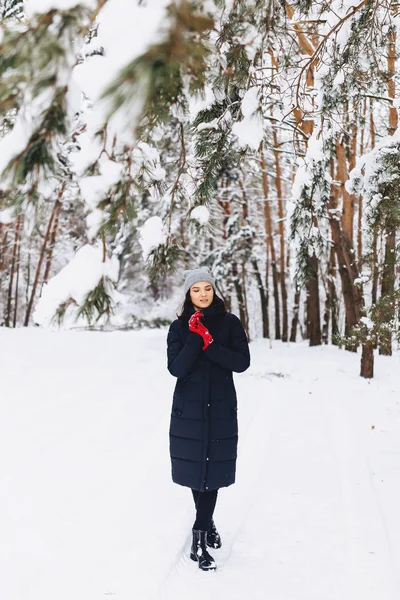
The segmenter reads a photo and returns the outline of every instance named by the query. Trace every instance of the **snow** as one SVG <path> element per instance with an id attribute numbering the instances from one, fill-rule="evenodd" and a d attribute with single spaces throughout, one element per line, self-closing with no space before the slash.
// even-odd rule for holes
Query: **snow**
<path id="1" fill-rule="evenodd" d="M 368 283 L 368 282 L 370 279 L 370 275 L 367 273 L 362 272 L 359 277 L 355 278 L 354 280 L 354 284 L 355 286 L 359 285 L 363 285 L 364 283 Z"/>
<path id="2" fill-rule="evenodd" d="M 102 147 L 97 137 L 92 136 L 86 131 L 77 137 L 79 147 L 79 151 L 74 151 L 69 154 L 69 159 L 71 163 L 72 170 L 76 173 L 78 177 L 81 177 L 89 166 L 95 163 L 101 154 Z"/>
<path id="3" fill-rule="evenodd" d="M 7 176 L 2 175 L 1 186 L 13 187 L 14 183 L 14 173 L 19 162 L 14 159 L 26 150 L 33 132 L 40 126 L 44 113 L 52 103 L 54 96 L 54 89 L 50 86 L 33 97 L 29 91 L 25 91 L 24 98 L 24 104 L 18 113 L 13 129 L 2 137 L 0 143 L 0 176 L 12 160 L 14 163 Z M 45 176 L 42 169 L 41 178 Z M 43 186 L 43 179 L 40 184 Z M 59 83 L 60 77 L 57 80 Z"/>
<path id="4" fill-rule="evenodd" d="M 248 88 L 242 100 L 241 107 L 242 112 L 244 117 L 250 117 L 259 107 L 259 98 L 258 96 L 259 92 L 259 88 L 255 86 Z"/>
<path id="5" fill-rule="evenodd" d="M 12 159 L 23 151 L 26 147 L 33 130 L 33 127 L 29 119 L 24 119 L 22 114 L 20 113 L 17 118 L 13 129 L 2 138 L 0 142 L 0 174 L 2 174 Z M 5 181 L 4 175 L 3 174 L 1 185 L 3 186 L 6 181 L 11 185 L 13 178 L 11 173 Z"/>
<path id="6" fill-rule="evenodd" d="M 300 201 L 303 191 L 311 187 L 315 168 L 318 162 L 324 160 L 324 150 L 323 139 L 314 131 L 308 142 L 307 151 L 305 157 L 298 157 L 297 162 L 298 166 L 293 183 L 291 193 L 291 197 L 287 204 L 287 217 L 289 225 L 297 203 Z M 296 233 L 297 237 L 307 238 L 311 240 L 316 237 L 318 238 L 320 233 L 318 228 L 308 226 L 303 228 L 300 233 L 299 229 Z M 313 193 L 313 201 L 315 214 L 322 208 L 319 190 L 315 189 Z M 331 179 L 329 173 L 325 170 L 324 175 L 324 179 L 330 183 Z M 310 245 L 310 252 L 313 253 L 316 249 Z"/>
<path id="7" fill-rule="evenodd" d="M 5 224 L 9 224 L 13 222 L 15 220 L 14 213 L 13 209 L 9 208 L 4 209 L 0 210 L 0 223 Z"/>
<path id="8" fill-rule="evenodd" d="M 80 248 L 72 260 L 56 275 L 45 284 L 33 315 L 35 323 L 49 327 L 57 309 L 61 304 L 72 298 L 78 306 L 84 303 L 87 294 L 95 288 L 103 277 L 107 278 L 114 282 L 118 282 L 119 262 L 116 256 L 107 257 L 103 263 L 103 248 L 101 242 L 93 246 L 88 244 Z"/>
<path id="9" fill-rule="evenodd" d="M 260 340 L 251 343 L 252 367 L 234 378 L 238 394 L 239 440 L 236 484 L 220 490 L 214 517 L 222 539 L 222 549 L 208 549 L 218 565 L 214 573 L 203 573 L 189 556 L 195 505 L 189 489 L 171 483 L 168 444 L 169 417 L 175 380 L 166 369 L 166 329 L 131 332 L 54 332 L 37 328 L 10 330 L 0 330 L 0 375 L 2 383 L 2 417 L 0 421 L 0 452 L 4 458 L 0 472 L 0 549 L 2 570 L 1 593 L 6 600 L 93 600 L 110 596 L 123 600 L 142 598 L 149 600 L 201 600 L 208 597 L 261 600 L 395 600 L 399 597 L 400 549 L 400 519 L 398 510 L 400 455 L 399 354 L 391 358 L 376 356 L 376 379 L 367 382 L 357 376 L 360 357 L 331 347 L 309 348 L 303 344 L 289 345 Z"/>
<path id="10" fill-rule="evenodd" d="M 139 229 L 140 233 L 139 242 L 141 246 L 144 260 L 146 260 L 150 253 L 161 244 L 165 243 L 166 239 L 163 223 L 161 218 L 157 216 L 153 216 L 146 220 L 143 226 Z"/>
<path id="11" fill-rule="evenodd" d="M 66 11 L 79 5 L 87 7 L 89 9 L 95 9 L 97 5 L 96 0 L 25 0 L 24 7 L 24 11 L 28 19 L 36 13 L 46 13 L 52 10 Z"/>
<path id="12" fill-rule="evenodd" d="M 98 234 L 103 222 L 104 215 L 103 211 L 99 208 L 93 208 L 87 215 L 85 219 L 87 227 L 87 237 L 91 242 L 95 239 Z"/>
<path id="13" fill-rule="evenodd" d="M 344 83 L 345 79 L 345 75 L 343 70 L 339 70 L 335 77 L 333 81 L 333 87 L 335 88 Z"/>
<path id="14" fill-rule="evenodd" d="M 166 15 L 166 8 L 169 3 L 169 0 L 154 0 L 150 3 L 133 3 L 129 0 L 108 0 L 100 10 L 98 18 L 99 25 L 98 36 L 96 40 L 97 44 L 105 49 L 107 60 L 110 64 L 110 71 L 113 75 L 143 53 L 158 37 L 160 28 L 167 22 Z"/>
<path id="15" fill-rule="evenodd" d="M 106 192 L 105 185 L 104 177 L 100 176 L 91 176 L 79 179 L 79 186 L 81 191 L 82 197 L 87 205 L 91 208 L 96 208 L 98 204 L 104 196 Z"/>
<path id="16" fill-rule="evenodd" d="M 379 184 L 384 183 L 390 175 L 386 170 L 382 170 L 382 161 L 386 155 L 392 154 L 397 155 L 397 146 L 400 140 L 400 128 L 398 128 L 392 136 L 385 136 L 378 142 L 374 148 L 363 155 L 357 157 L 356 166 L 349 172 L 349 182 L 346 186 L 347 190 L 353 193 L 362 193 L 368 201 L 368 207 L 370 213 L 382 199 L 380 193 L 378 193 L 379 188 Z"/>
<path id="17" fill-rule="evenodd" d="M 102 221 L 103 215 L 102 211 L 98 209 L 98 205 L 106 196 L 112 186 L 118 182 L 122 175 L 123 168 L 123 164 L 109 160 L 106 156 L 102 155 L 98 162 L 101 175 L 95 176 L 83 177 L 79 179 L 79 185 L 82 197 L 90 211 L 86 219 L 88 227 L 88 235 L 89 239 L 93 239 L 97 234 Z"/>
<path id="18" fill-rule="evenodd" d="M 215 97 L 214 92 L 210 86 L 205 85 L 202 95 L 190 96 L 189 101 L 189 112 L 191 121 L 193 121 L 200 111 L 210 107 L 215 101 Z"/>
<path id="19" fill-rule="evenodd" d="M 190 214 L 190 218 L 197 220 L 201 225 L 205 225 L 209 220 L 209 215 L 210 217 L 209 211 L 207 207 L 203 205 L 200 205 L 194 208 L 193 208 Z"/>
<path id="20" fill-rule="evenodd" d="M 127 66 L 139 57 L 153 44 L 163 39 L 168 21 L 166 7 L 170 3 L 166 0 L 153 0 L 148 4 L 140 4 L 126 0 L 109 0 L 104 3 L 97 16 L 98 28 L 97 35 L 90 44 L 92 50 L 102 48 L 105 55 L 87 56 L 86 60 L 74 68 L 73 83 L 95 104 L 87 114 L 88 131 L 93 135 L 107 123 L 108 139 L 107 149 L 111 154 L 115 136 L 120 147 L 135 143 L 135 127 L 142 112 L 147 94 L 148 77 L 140 76 L 133 89 L 131 83 L 126 87 L 132 90 L 130 99 L 117 108 L 113 105 L 114 100 L 103 96 L 107 89 Z M 130 92 L 121 87 L 121 93 Z M 88 52 L 87 45 L 82 50 Z"/>
<path id="21" fill-rule="evenodd" d="M 242 121 L 234 123 L 232 129 L 232 133 L 237 136 L 239 145 L 244 148 L 248 146 L 254 150 L 258 150 L 259 147 L 264 135 L 263 119 L 261 115 L 258 111 L 259 105 L 259 97 L 258 99 L 259 88 L 255 86 L 248 89 L 242 100 L 241 109 L 244 118 Z"/>
<path id="22" fill-rule="evenodd" d="M 144 168 L 144 170 L 142 174 L 145 180 L 149 183 L 156 181 L 163 181 L 166 176 L 166 171 L 161 166 L 159 153 L 155 148 L 146 143 L 141 141 L 137 145 L 132 152 L 131 176 L 134 177 L 140 170 Z"/>
<path id="23" fill-rule="evenodd" d="M 98 208 L 99 204 L 110 192 L 112 188 L 123 176 L 124 163 L 109 159 L 98 144 L 91 144 L 91 137 L 85 132 L 78 139 L 80 151 L 71 153 L 71 163 L 76 174 L 81 176 L 78 182 L 82 197 L 88 207 L 88 213 L 86 217 L 87 233 L 90 242 L 96 237 L 103 222 L 104 214 L 102 210 Z M 166 178 L 166 171 L 161 167 L 159 154 L 157 150 L 145 142 L 141 142 L 131 151 L 130 176 L 133 179 L 140 174 L 145 182 L 150 186 Z M 83 176 L 88 167 L 96 163 L 101 175 Z"/>
<path id="24" fill-rule="evenodd" d="M 373 321 L 370 318 L 366 317 L 361 317 L 360 320 L 368 329 L 372 329 L 374 325 Z"/>
<path id="25" fill-rule="evenodd" d="M 197 127 L 197 131 L 200 132 L 204 130 L 217 130 L 218 128 L 219 119 L 217 118 L 216 118 L 209 122 L 200 123 Z"/>
<path id="26" fill-rule="evenodd" d="M 257 114 L 252 116 L 244 118 L 242 121 L 234 123 L 232 129 L 232 133 L 237 136 L 239 145 L 244 148 L 248 146 L 254 150 L 258 150 L 259 147 L 264 135 L 263 122 L 262 118 Z"/>

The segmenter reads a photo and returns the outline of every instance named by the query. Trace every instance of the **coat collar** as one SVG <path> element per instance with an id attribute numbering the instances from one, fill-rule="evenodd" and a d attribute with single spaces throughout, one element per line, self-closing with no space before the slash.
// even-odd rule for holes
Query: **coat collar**
<path id="1" fill-rule="evenodd" d="M 222 314 L 226 312 L 224 306 L 222 305 L 211 305 L 201 310 L 205 318 L 211 317 Z M 189 316 L 190 316 L 196 312 L 192 305 L 189 310 Z"/>

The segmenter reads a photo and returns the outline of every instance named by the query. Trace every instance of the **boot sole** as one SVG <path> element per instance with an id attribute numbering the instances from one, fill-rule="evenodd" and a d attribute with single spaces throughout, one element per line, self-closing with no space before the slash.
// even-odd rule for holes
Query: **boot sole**
<path id="1" fill-rule="evenodd" d="M 212 570 L 216 570 L 216 566 L 211 566 L 207 568 L 202 568 L 200 565 L 199 567 L 200 569 L 204 571 Z M 190 553 L 190 557 L 193 561 L 198 562 L 198 561 L 196 557 L 197 556 L 192 553 Z"/>

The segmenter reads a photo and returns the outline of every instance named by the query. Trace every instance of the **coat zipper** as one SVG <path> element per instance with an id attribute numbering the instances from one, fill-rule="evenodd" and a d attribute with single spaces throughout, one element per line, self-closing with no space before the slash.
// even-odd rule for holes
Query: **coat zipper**
<path id="1" fill-rule="evenodd" d="M 208 383 L 206 391 L 207 391 L 205 407 L 206 417 L 203 409 L 203 423 L 202 438 L 204 433 L 204 427 L 206 427 L 206 435 L 204 435 L 205 446 L 205 453 L 203 448 L 203 453 L 204 469 L 201 471 L 204 472 L 204 476 L 202 480 L 202 484 L 205 492 L 206 491 L 206 487 L 208 471 L 208 460 L 209 446 L 210 424 L 210 368 L 210 364 L 206 363 L 207 367 L 206 365 L 208 379 L 207 383 Z"/>

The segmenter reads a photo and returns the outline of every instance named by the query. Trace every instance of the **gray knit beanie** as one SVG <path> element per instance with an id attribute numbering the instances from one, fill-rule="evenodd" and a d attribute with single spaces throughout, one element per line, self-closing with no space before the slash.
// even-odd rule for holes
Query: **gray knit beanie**
<path id="1" fill-rule="evenodd" d="M 190 270 L 186 270 L 183 274 L 185 278 L 184 285 L 184 291 L 185 295 L 192 285 L 200 281 L 206 281 L 210 283 L 215 290 L 215 280 L 208 268 L 209 267 L 201 267 L 199 268 Z"/>

